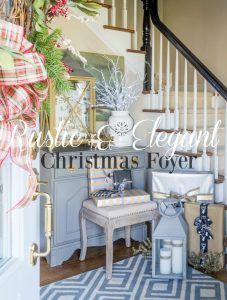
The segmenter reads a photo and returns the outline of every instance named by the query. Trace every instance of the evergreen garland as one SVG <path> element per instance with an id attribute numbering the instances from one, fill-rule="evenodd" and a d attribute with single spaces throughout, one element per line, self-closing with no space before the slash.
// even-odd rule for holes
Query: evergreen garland
<path id="1" fill-rule="evenodd" d="M 44 55 L 45 59 L 45 67 L 52 86 L 57 93 L 63 94 L 69 92 L 71 88 L 71 83 L 69 80 L 68 69 L 62 61 L 63 57 L 63 52 L 58 47 L 58 43 L 63 37 L 60 29 L 51 30 L 51 21 L 55 18 L 61 16 L 67 17 L 69 12 L 69 7 L 73 6 L 80 10 L 88 16 L 98 16 L 98 11 L 101 7 L 99 4 L 90 0 L 35 0 L 29 1 L 23 0 L 11 1 L 9 8 L 10 10 L 9 16 L 10 20 L 19 24 L 25 28 L 26 36 L 35 46 L 36 51 Z M 11 53 L 6 49 L 0 49 L 1 55 L 0 64 L 9 64 L 13 62 L 11 56 L 20 55 L 20 53 Z M 48 115 L 50 111 L 49 99 L 48 99 L 42 103 L 45 111 Z M 42 89 L 44 84 L 38 83 L 34 85 L 38 89 Z"/>
<path id="2" fill-rule="evenodd" d="M 133 251 L 133 255 L 141 254 L 145 257 L 151 256 L 152 254 L 152 244 L 149 238 L 147 238 L 147 239 L 140 243 L 137 249 L 133 248 L 135 247 L 132 248 Z"/>
<path id="3" fill-rule="evenodd" d="M 61 35 L 61 29 L 55 29 L 50 35 L 47 29 L 40 32 L 36 31 L 32 37 L 31 36 L 31 40 L 35 45 L 37 51 L 41 53 L 45 56 L 45 65 L 48 75 L 52 82 L 53 86 L 57 93 L 65 93 L 69 91 L 71 87 L 71 84 L 66 75 L 66 69 L 62 62 L 63 53 L 60 49 L 55 46 Z"/>

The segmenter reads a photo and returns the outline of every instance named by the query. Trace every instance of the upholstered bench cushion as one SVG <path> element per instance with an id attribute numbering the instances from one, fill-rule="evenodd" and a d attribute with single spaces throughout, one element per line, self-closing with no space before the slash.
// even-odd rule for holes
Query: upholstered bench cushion
<path id="1" fill-rule="evenodd" d="M 123 205 L 108 207 L 104 207 L 100 208 L 96 206 L 92 199 L 90 199 L 83 202 L 83 207 L 86 208 L 91 211 L 109 219 L 110 219 L 127 216 L 129 215 L 143 213 L 141 212 L 151 211 L 157 209 L 157 205 L 155 201 L 150 201 L 146 203 L 133 204 L 127 205 Z"/>

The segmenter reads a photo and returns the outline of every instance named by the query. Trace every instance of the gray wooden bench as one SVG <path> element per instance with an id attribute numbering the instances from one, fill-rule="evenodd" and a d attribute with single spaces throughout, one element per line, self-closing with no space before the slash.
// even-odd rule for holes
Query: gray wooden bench
<path id="1" fill-rule="evenodd" d="M 145 203 L 133 204 L 127 205 L 123 205 L 108 207 L 100 208 L 96 206 L 92 199 L 84 201 L 80 213 L 81 244 L 80 260 L 82 261 L 86 258 L 87 244 L 87 240 L 86 219 L 104 228 L 106 240 L 106 277 L 108 280 L 112 278 L 113 249 L 113 234 L 115 229 L 125 227 L 125 235 L 126 247 L 131 247 L 131 225 L 137 224 L 149 221 L 153 221 L 153 227 L 154 227 L 159 218 L 159 212 L 157 209 L 157 204 L 152 201 Z"/>

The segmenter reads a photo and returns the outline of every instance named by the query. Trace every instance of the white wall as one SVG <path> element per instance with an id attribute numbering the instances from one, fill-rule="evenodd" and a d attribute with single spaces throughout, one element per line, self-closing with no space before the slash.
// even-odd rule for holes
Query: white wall
<path id="1" fill-rule="evenodd" d="M 163 0 L 163 21 L 189 48 L 215 75 L 227 86 L 227 57 L 226 53 L 227 45 L 227 39 L 226 35 L 227 25 L 227 1 L 225 0 Z"/>

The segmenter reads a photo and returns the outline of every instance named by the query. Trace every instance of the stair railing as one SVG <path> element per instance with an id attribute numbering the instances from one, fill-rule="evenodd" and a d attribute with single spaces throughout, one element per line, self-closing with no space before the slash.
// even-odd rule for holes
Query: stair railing
<path id="1" fill-rule="evenodd" d="M 163 129 L 168 133 L 175 132 L 192 132 L 194 137 L 197 137 L 200 130 L 207 131 L 211 133 L 219 118 L 223 119 L 222 128 L 215 139 L 216 143 L 218 139 L 223 143 L 227 138 L 227 100 L 227 88 L 179 39 L 159 18 L 158 9 L 158 0 L 141 0 L 143 5 L 144 12 L 143 27 L 143 37 L 141 50 L 145 50 L 145 77 L 143 87 L 144 93 L 147 98 L 149 109 L 145 109 L 146 112 L 150 111 L 164 113 Z M 178 149 L 181 154 L 195 156 L 197 159 L 196 169 L 202 171 L 214 171 L 216 183 L 216 200 L 221 202 L 225 194 L 227 194 L 227 144 L 224 142 L 224 148 L 219 144 L 211 149 L 211 151 L 202 145 L 193 144 L 193 147 L 187 145 Z M 137 0 L 100 0 L 100 2 L 109 8 L 109 26 L 117 27 L 115 29 L 131 33 L 132 38 L 132 42 L 130 51 L 138 52 L 138 33 L 140 33 L 138 14 L 141 2 Z M 128 4 L 133 4 L 130 8 Z"/>
<path id="2" fill-rule="evenodd" d="M 196 138 L 199 130 L 211 133 L 222 113 L 222 137 L 220 137 L 221 131 L 217 135 L 214 142 L 216 145 L 219 137 L 222 144 L 224 140 L 224 155 L 221 151 L 223 146 L 217 145 L 212 148 L 212 152 L 203 145 L 195 145 L 190 148 L 189 145 L 177 152 L 186 155 L 195 155 L 197 158 L 197 169 L 203 171 L 214 170 L 215 181 L 218 185 L 216 188 L 216 201 L 221 202 L 226 200 L 224 196 L 227 194 L 227 145 L 225 141 L 227 141 L 227 87 L 196 57 L 189 48 L 185 46 L 173 32 L 160 20 L 158 12 L 158 0 L 142 0 L 145 9 L 144 14 L 143 32 L 144 38 L 147 42 L 145 50 L 152 49 L 152 57 L 146 56 L 146 61 L 145 66 L 150 64 L 150 69 L 145 67 L 145 81 L 144 85 L 145 93 L 151 91 L 151 96 L 149 101 L 154 101 L 148 106 L 152 108 L 145 111 L 157 112 L 157 109 L 164 113 L 165 125 L 164 131 L 171 132 L 172 131 L 192 132 Z M 153 98 L 156 93 L 158 93 L 159 101 L 158 107 L 155 107 L 156 103 Z M 150 19 L 147 18 L 147 10 L 149 10 Z M 150 86 L 147 80 L 150 76 Z M 148 43 L 151 42 L 150 49 Z M 173 79 L 172 72 L 175 74 Z M 222 184 L 222 193 L 220 188 Z M 212 120 L 210 117 L 212 112 Z M 165 52 L 166 60 L 164 57 Z"/>
<path id="3" fill-rule="evenodd" d="M 149 2 L 150 16 L 152 21 L 154 25 L 166 38 L 185 58 L 188 62 L 190 62 L 193 67 L 201 74 L 203 78 L 205 78 L 216 91 L 227 101 L 227 88 L 209 69 L 190 51 L 177 37 L 160 19 L 158 13 L 158 0 L 144 0 Z"/>

